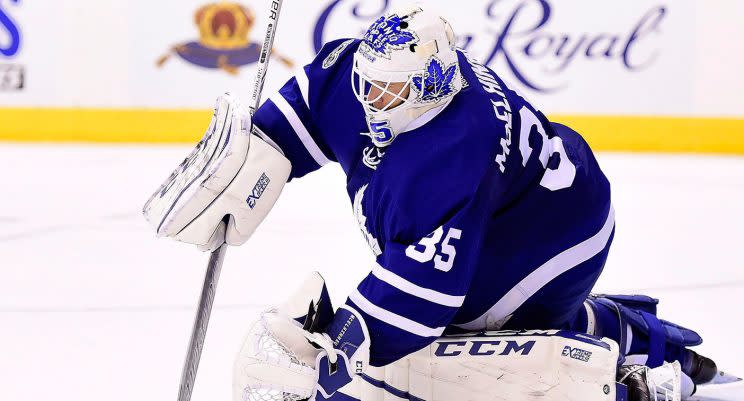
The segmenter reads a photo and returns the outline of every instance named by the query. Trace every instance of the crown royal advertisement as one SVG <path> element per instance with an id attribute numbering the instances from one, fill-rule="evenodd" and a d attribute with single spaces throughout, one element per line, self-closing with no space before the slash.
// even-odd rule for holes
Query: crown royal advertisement
<path id="1" fill-rule="evenodd" d="M 470 0 L 454 4 L 447 0 L 427 0 L 422 2 L 444 14 L 456 32 L 458 45 L 473 58 L 491 67 L 506 81 L 536 103 L 555 113 L 741 115 L 741 86 L 736 62 L 720 63 L 718 58 L 701 56 L 708 53 L 744 58 L 743 54 L 726 51 L 732 42 L 716 26 L 727 26 L 744 36 L 744 28 L 725 7 L 711 8 L 694 1 L 538 0 Z M 228 90 L 242 97 L 248 96 L 267 21 L 261 0 L 166 0 L 154 2 L 138 0 L 89 3 L 85 0 L 39 3 L 17 0 L 1 0 L 0 13 L 0 102 L 18 106 L 206 109 L 219 94 Z M 325 43 L 340 38 L 359 38 L 384 12 L 410 1 L 396 0 L 317 0 L 284 3 L 266 84 L 267 97 L 310 61 Z M 706 90 L 686 92 L 682 83 Z M 730 9 L 744 5 L 726 0 Z"/>
<path id="2" fill-rule="evenodd" d="M 230 74 L 237 75 L 240 67 L 257 62 L 260 54 L 261 44 L 250 41 L 249 37 L 254 28 L 255 18 L 253 10 L 239 3 L 233 2 L 223 2 L 204 5 L 197 10 L 194 15 L 194 24 L 198 31 L 199 39 L 172 46 L 169 52 L 158 59 L 157 64 L 161 68 L 174 54 L 189 63 L 205 68 L 222 70 Z M 286 66 L 292 68 L 294 63 L 274 49 L 273 56 Z"/>

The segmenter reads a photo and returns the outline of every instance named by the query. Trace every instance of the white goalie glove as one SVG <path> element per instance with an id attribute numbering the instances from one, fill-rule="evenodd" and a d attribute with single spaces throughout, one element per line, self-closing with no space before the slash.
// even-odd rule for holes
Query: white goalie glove
<path id="1" fill-rule="evenodd" d="M 334 313 L 323 278 L 314 272 L 290 300 L 265 312 L 252 325 L 234 365 L 233 400 L 238 401 L 267 401 L 324 400 L 334 396 L 343 387 L 351 383 L 354 376 L 366 370 L 369 358 L 369 337 L 364 320 L 357 312 L 345 305 Z"/>
<path id="2" fill-rule="evenodd" d="M 145 217 L 160 237 L 164 236 L 199 246 L 200 250 L 211 251 L 226 243 L 230 245 L 241 245 L 246 242 L 274 205 L 290 173 L 291 165 L 281 152 L 270 145 L 255 134 L 248 111 L 239 101 L 228 93 L 218 98 L 213 118 L 205 135 L 192 152 L 146 203 L 143 210 Z"/>

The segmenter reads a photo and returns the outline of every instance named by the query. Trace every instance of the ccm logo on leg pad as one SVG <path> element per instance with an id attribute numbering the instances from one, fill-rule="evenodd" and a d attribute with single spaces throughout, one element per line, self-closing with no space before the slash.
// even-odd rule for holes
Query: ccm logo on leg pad
<path id="1" fill-rule="evenodd" d="M 512 355 L 529 355 L 536 341 L 528 341 L 523 344 L 511 340 L 509 341 L 468 341 L 446 342 L 438 342 L 437 347 L 434 354 L 438 357 L 453 357 L 458 356 L 465 352 L 472 356 L 489 356 L 497 354 L 501 356 Z"/>

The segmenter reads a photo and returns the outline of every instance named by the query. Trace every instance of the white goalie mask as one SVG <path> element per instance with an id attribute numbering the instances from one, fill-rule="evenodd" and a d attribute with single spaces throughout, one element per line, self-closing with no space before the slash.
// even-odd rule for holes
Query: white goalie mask
<path id="1" fill-rule="evenodd" d="M 463 87 L 456 49 L 454 32 L 448 22 L 436 13 L 417 5 L 393 11 L 375 21 L 366 33 L 355 55 L 352 76 L 352 85 L 357 98 L 364 108 L 373 142 L 379 147 L 387 146 L 401 133 L 406 131 L 413 121 L 430 111 L 443 108 Z"/>

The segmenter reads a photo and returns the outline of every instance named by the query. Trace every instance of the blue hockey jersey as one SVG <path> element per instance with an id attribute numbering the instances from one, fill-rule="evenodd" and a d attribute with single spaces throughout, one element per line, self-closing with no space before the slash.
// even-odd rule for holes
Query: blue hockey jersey
<path id="1" fill-rule="evenodd" d="M 340 164 L 347 177 L 347 189 L 360 229 L 379 263 L 346 302 L 364 316 L 371 336 L 371 365 L 383 366 L 427 345 L 447 331 L 507 328 L 560 328 L 570 323 L 601 271 L 615 227 L 608 184 L 588 146 L 578 134 L 563 125 L 554 124 L 511 89 L 494 72 L 459 52 L 464 87 L 442 111 L 425 114 L 384 149 L 376 147 L 371 140 L 362 106 L 357 102 L 351 86 L 352 60 L 360 41 L 351 39 L 327 43 L 315 60 L 260 107 L 253 123 L 282 149 L 292 164 L 291 179 L 299 178 L 333 161 Z"/>

